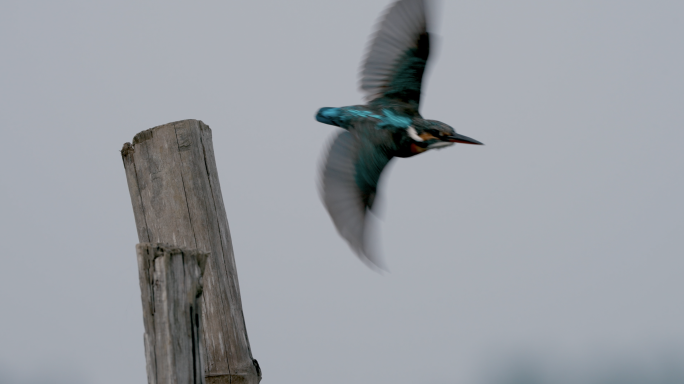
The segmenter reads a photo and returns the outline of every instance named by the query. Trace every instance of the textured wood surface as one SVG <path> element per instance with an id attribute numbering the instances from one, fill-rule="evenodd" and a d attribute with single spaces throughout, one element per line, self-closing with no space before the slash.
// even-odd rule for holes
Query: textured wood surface
<path id="1" fill-rule="evenodd" d="M 202 277 L 209 254 L 162 244 L 141 243 L 136 246 L 145 331 L 144 338 L 148 384 L 204 384 L 202 329 L 202 320 L 199 315 L 202 305 Z"/>
<path id="2" fill-rule="evenodd" d="M 181 247 L 210 253 L 204 278 L 203 312 L 204 324 L 205 371 L 207 383 L 259 383 L 261 372 L 256 361 L 252 357 L 243 316 L 239 287 L 230 234 L 214 158 L 211 130 L 206 124 L 196 120 L 185 120 L 160 126 L 141 132 L 134 137 L 133 144 L 126 143 L 121 151 L 124 164 L 140 242 L 166 243 Z"/>

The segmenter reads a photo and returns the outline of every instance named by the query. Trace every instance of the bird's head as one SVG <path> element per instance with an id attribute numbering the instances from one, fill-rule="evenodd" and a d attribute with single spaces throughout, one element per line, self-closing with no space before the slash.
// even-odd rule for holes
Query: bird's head
<path id="1" fill-rule="evenodd" d="M 416 154 L 431 149 L 438 149 L 453 145 L 455 143 L 482 145 L 483 143 L 469 137 L 459 134 L 450 126 L 441 122 L 432 120 L 425 120 L 419 125 L 413 125 L 406 129 L 408 136 L 412 141 L 412 145 Z"/>

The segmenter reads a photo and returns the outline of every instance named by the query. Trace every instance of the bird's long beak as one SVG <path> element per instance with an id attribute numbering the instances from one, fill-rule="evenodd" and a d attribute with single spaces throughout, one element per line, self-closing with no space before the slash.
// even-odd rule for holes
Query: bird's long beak
<path id="1" fill-rule="evenodd" d="M 459 143 L 467 144 L 480 145 L 484 145 L 483 143 L 469 137 L 455 133 L 456 134 L 454 134 L 443 139 L 445 141 Z"/>

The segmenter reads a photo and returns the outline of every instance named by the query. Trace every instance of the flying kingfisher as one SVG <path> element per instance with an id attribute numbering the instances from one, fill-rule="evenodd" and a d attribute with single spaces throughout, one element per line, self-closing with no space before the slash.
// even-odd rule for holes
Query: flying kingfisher
<path id="1" fill-rule="evenodd" d="M 367 214 L 373 207 L 381 172 L 394 157 L 410 157 L 434 149 L 447 147 L 457 143 L 482 145 L 479 141 L 459 134 L 450 126 L 439 121 L 423 119 L 419 112 L 422 78 L 428 60 L 430 40 L 428 29 L 428 0 L 398 0 L 389 7 L 371 41 L 360 74 L 360 89 L 364 92 L 367 104 L 335 108 L 321 108 L 316 115 L 317 121 L 345 129 L 333 139 L 322 166 L 320 188 L 323 201 L 338 231 L 362 261 L 373 269 L 385 269 L 381 259 L 370 249 L 367 228 Z"/>

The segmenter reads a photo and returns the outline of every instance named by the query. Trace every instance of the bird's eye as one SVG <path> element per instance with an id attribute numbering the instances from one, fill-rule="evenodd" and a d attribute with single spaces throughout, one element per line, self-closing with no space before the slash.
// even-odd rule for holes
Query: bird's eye
<path id="1" fill-rule="evenodd" d="M 426 131 L 435 138 L 440 138 L 444 136 L 445 134 L 444 132 L 437 130 L 428 130 L 430 131 Z"/>

